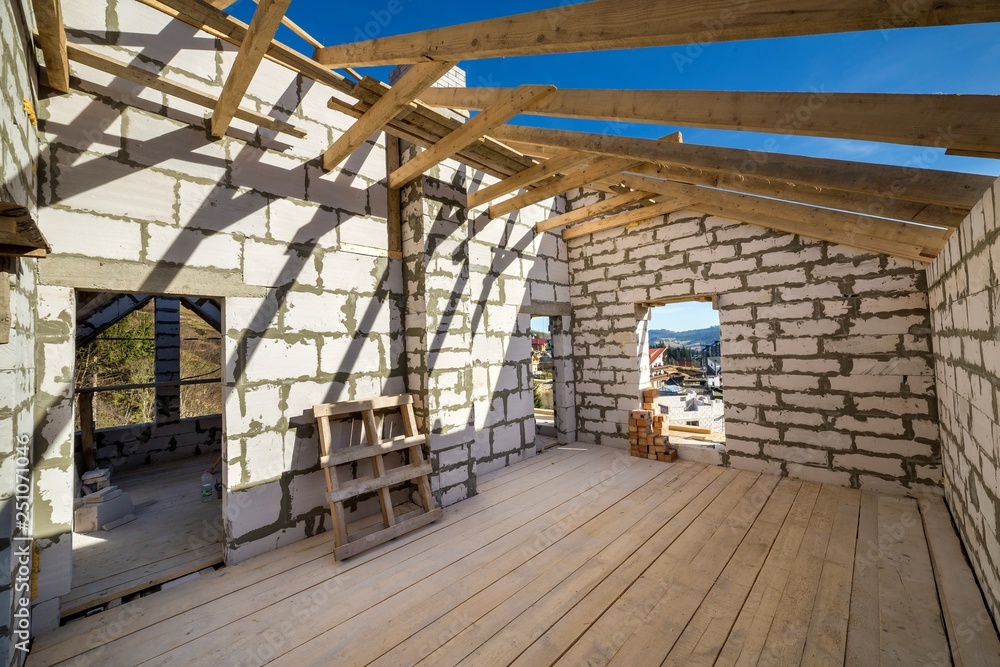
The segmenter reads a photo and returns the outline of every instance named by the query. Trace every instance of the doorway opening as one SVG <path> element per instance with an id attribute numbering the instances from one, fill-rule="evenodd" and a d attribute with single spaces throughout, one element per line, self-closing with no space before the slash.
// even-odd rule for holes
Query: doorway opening
<path id="1" fill-rule="evenodd" d="M 193 578 L 223 563 L 221 459 L 224 439 L 222 420 L 222 341 L 221 302 L 208 298 L 78 291 L 75 366 L 76 432 L 75 443 L 76 487 L 73 521 L 71 592 L 61 598 L 61 615 L 65 622 L 165 588 L 182 578 Z"/>
<path id="2" fill-rule="evenodd" d="M 724 365 L 721 349 L 720 320 L 712 297 L 700 297 L 694 300 L 679 301 L 651 306 L 649 310 L 647 358 L 641 360 L 648 365 L 649 387 L 658 390 L 658 406 L 669 415 L 670 443 L 693 446 L 725 446 Z"/>

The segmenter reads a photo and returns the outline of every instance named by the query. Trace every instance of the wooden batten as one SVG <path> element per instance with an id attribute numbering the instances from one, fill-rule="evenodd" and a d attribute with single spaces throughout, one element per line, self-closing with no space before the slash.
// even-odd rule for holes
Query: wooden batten
<path id="1" fill-rule="evenodd" d="M 633 191 L 619 195 L 613 196 L 595 203 L 536 223 L 536 231 L 540 233 L 576 223 L 582 222 L 594 217 L 608 213 L 648 198 L 650 194 L 643 192 L 637 192 Z"/>
<path id="2" fill-rule="evenodd" d="M 43 55 L 48 83 L 50 87 L 62 93 L 68 93 L 70 89 L 69 80 L 69 68 L 66 35 L 61 6 L 61 0 L 32 0 L 38 34 L 37 39 Z"/>
<path id="3" fill-rule="evenodd" d="M 412 180 L 441 161 L 453 156 L 471 143 L 530 107 L 538 100 L 543 98 L 556 90 L 554 86 L 522 85 L 509 96 L 471 119 L 389 175 L 388 180 L 389 187 L 399 187 Z"/>
<path id="4" fill-rule="evenodd" d="M 343 134 L 327 149 L 323 156 L 323 168 L 327 171 L 332 170 L 360 146 L 373 134 L 381 129 L 412 102 L 417 97 L 449 70 L 454 64 L 447 62 L 430 62 L 415 65 L 388 91 L 379 99 Z"/>
<path id="5" fill-rule="evenodd" d="M 470 193 L 467 200 L 468 207 L 472 208 L 519 189 L 523 188 L 550 177 L 569 168 L 575 167 L 592 159 L 592 154 L 576 151 L 564 151 L 559 155 L 536 164 L 531 167 L 497 183 Z"/>
<path id="6" fill-rule="evenodd" d="M 664 202 L 662 197 L 658 197 L 655 203 L 612 216 L 570 227 L 564 230 L 562 235 L 565 240 L 587 235 L 600 231 L 629 225 L 664 215 L 686 208 L 691 202 L 678 199 L 668 199 Z"/>

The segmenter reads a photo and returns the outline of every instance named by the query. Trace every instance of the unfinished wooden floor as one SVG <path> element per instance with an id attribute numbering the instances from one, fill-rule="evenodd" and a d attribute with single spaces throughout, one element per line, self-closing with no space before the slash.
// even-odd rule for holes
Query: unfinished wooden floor
<path id="1" fill-rule="evenodd" d="M 919 507 L 915 501 L 682 461 L 666 464 L 632 458 L 618 450 L 576 444 L 573 449 L 555 449 L 481 480 L 478 496 L 446 509 L 444 520 L 344 562 L 336 562 L 326 533 L 59 629 L 36 640 L 27 664 L 37 666 L 74 660 L 73 665 L 384 665 L 569 665 L 900 664 L 952 664 Z"/>
<path id="2" fill-rule="evenodd" d="M 221 501 L 214 498 L 210 504 L 200 502 L 200 475 L 215 462 L 216 455 L 206 455 L 112 474 L 113 484 L 129 493 L 136 507 L 136 520 L 109 531 L 73 534 L 73 588 L 61 601 L 61 616 L 66 617 L 92 607 L 211 566 L 223 561 L 223 533 Z"/>

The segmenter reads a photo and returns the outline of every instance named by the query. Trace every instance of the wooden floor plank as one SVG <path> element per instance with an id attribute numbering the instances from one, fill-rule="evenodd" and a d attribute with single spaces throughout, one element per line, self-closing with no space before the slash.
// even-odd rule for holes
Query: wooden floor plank
<path id="1" fill-rule="evenodd" d="M 751 531 L 721 575 L 714 583 L 670 650 L 663 665 L 712 665 L 720 649 L 727 639 L 773 548 L 778 546 L 777 536 L 794 516 L 792 512 L 806 504 L 811 508 L 812 501 L 808 500 L 801 481 L 784 480 L 775 491 L 764 510 L 759 515 Z M 676 624 L 675 617 L 681 616 L 674 610 L 666 621 L 672 625 Z"/>
<path id="2" fill-rule="evenodd" d="M 880 663 L 888 665 L 905 665 L 924 664 L 935 659 L 950 661 L 950 653 L 944 629 L 926 541 L 916 501 L 912 499 L 879 496 L 878 501 L 879 553 L 878 567 L 880 624 Z"/>
<path id="3" fill-rule="evenodd" d="M 1000 640 L 987 633 L 985 651 L 969 644 L 968 624 L 951 623 L 951 655 L 943 618 L 976 597 L 974 581 L 940 500 L 921 514 L 914 501 L 684 461 L 670 465 L 628 457 L 624 451 L 587 445 L 579 451 L 557 449 L 482 479 L 479 495 L 446 509 L 443 521 L 345 561 L 333 560 L 331 535 L 323 534 L 80 621 L 37 638 L 27 666 L 59 664 L 106 667 L 189 664 L 315 664 L 442 667 L 453 665 L 632 665 L 897 664 L 995 664 Z M 172 478 L 149 471 L 146 489 L 161 497 Z M 191 499 L 166 500 L 179 508 Z M 981 632 L 996 634 L 987 622 Z"/>
<path id="4" fill-rule="evenodd" d="M 960 542 L 952 524 L 951 517 L 942 497 L 921 497 L 918 502 L 929 548 L 953 661 L 956 667 L 983 667 L 1000 665 L 1000 641 L 995 632 L 981 593 L 962 550 Z"/>
<path id="5" fill-rule="evenodd" d="M 650 482 L 655 478 L 664 484 L 663 473 L 672 479 L 679 471 L 668 471 L 648 466 L 634 466 L 639 469 L 611 478 L 593 495 L 579 496 L 562 511 L 562 516 L 555 525 L 529 536 L 520 543 L 510 543 L 507 551 L 491 560 L 487 569 L 474 570 L 460 579 L 457 573 L 465 568 L 453 566 L 440 572 L 440 578 L 454 583 L 438 586 L 429 581 L 416 584 L 429 592 L 422 594 L 409 589 L 380 603 L 321 634 L 280 657 L 274 664 L 296 666 L 306 659 L 345 665 L 366 665 L 404 639 L 462 603 L 480 597 L 480 602 L 488 611 L 542 573 L 551 565 L 571 566 L 572 558 L 586 558 L 589 549 L 595 549 L 605 542 L 601 537 L 610 531 L 625 530 L 627 518 L 655 492 Z M 351 637 L 368 636 L 367 642 L 352 642 Z"/>
<path id="6" fill-rule="evenodd" d="M 839 487 L 823 486 L 814 509 L 814 514 L 801 546 L 760 653 L 759 661 L 765 664 L 800 664 L 810 620 L 835 517 L 839 508 L 841 496 Z M 744 652 L 741 663 L 750 656 Z"/>
<path id="7" fill-rule="evenodd" d="M 593 603 L 608 605 L 688 526 L 692 523 L 736 474 L 709 467 L 698 474 L 683 490 L 645 518 L 637 530 L 603 551 L 580 571 L 580 576 L 563 581 L 485 641 L 470 628 L 458 634 L 438 651 L 429 654 L 421 665 L 456 664 L 463 660 L 470 664 L 507 664 L 513 661 L 536 640 L 561 623 L 561 627 L 552 632 L 559 633 L 582 619 L 561 620 L 583 600 L 592 596 L 603 601 Z M 654 534 L 646 538 L 647 530 Z"/>
<path id="8" fill-rule="evenodd" d="M 879 627 L 878 577 L 878 500 L 874 493 L 864 492 L 861 497 L 859 521 L 856 545 L 845 663 L 845 667 L 865 667 L 878 664 L 880 657 L 879 634 L 872 629 Z"/>
<path id="9" fill-rule="evenodd" d="M 587 538 L 589 542 L 565 558 L 554 562 L 544 551 L 532 557 L 541 568 L 535 577 L 503 599 L 498 599 L 511 589 L 508 577 L 483 592 L 489 595 L 488 599 L 471 598 L 372 662 L 373 666 L 389 667 L 403 663 L 416 647 L 433 643 L 442 644 L 422 661 L 437 666 L 454 665 L 561 584 L 571 578 L 581 586 L 580 577 L 599 578 L 603 557 L 608 558 L 607 552 L 635 548 L 663 525 L 647 519 L 675 501 L 687 490 L 692 479 L 705 471 L 702 465 L 681 462 L 677 477 L 666 482 L 662 475 L 645 487 L 654 491 L 638 506 L 624 505 L 618 509 L 625 514 L 601 534 L 599 539 Z M 618 563 L 622 557 L 614 554 L 609 560 Z M 493 589 L 506 589 L 498 596 Z"/>
<path id="10" fill-rule="evenodd" d="M 221 615 L 218 608 L 213 609 L 199 629 L 212 629 L 193 640 L 170 649 L 149 661 L 150 665 L 191 664 L 195 661 L 220 662 L 235 660 L 245 664 L 263 664 L 263 655 L 269 660 L 283 651 L 294 647 L 335 624 L 356 615 L 417 582 L 423 584 L 443 569 L 458 561 L 471 570 L 486 565 L 502 551 L 504 544 L 555 522 L 560 507 L 574 499 L 581 491 L 599 484 L 615 455 L 609 454 L 603 457 L 595 457 L 559 483 L 548 483 L 543 492 L 549 496 L 524 506 L 524 499 L 512 506 L 513 511 L 504 520 L 466 527 L 465 532 L 448 541 L 438 542 L 414 559 L 401 554 L 388 562 L 393 567 L 386 569 L 387 559 L 377 559 L 360 568 L 356 576 L 349 578 L 331 577 L 325 572 L 317 572 L 313 578 L 297 581 L 293 596 L 284 592 L 280 600 L 269 599 L 265 606 L 255 605 L 256 611 L 234 618 Z M 317 612 L 299 620 L 262 644 L 262 632 L 277 618 L 295 618 L 296 610 L 309 607 Z M 341 602 L 319 615 L 318 597 L 328 600 L 335 597 Z M 245 609 L 244 603 L 238 603 L 236 609 Z"/>
<path id="11" fill-rule="evenodd" d="M 724 571 L 730 575 L 723 582 L 722 595 L 732 596 L 735 587 L 726 586 L 741 576 L 749 575 L 745 587 L 749 590 L 754 577 L 793 501 L 799 483 L 792 482 L 780 483 L 774 476 L 762 476 L 690 563 L 680 563 L 667 575 L 672 579 L 670 587 L 608 664 L 620 667 L 637 664 L 653 656 L 666 657 Z"/>
<path id="12" fill-rule="evenodd" d="M 802 484 L 798 495 L 753 586 L 738 612 L 737 617 L 726 638 L 715 647 L 699 641 L 694 653 L 689 656 L 690 664 L 725 665 L 735 665 L 743 652 L 752 657 L 747 663 L 755 664 L 781 596 L 783 592 L 814 508 L 821 485 L 806 482 Z"/>
<path id="13" fill-rule="evenodd" d="M 332 558 L 332 535 L 322 534 L 285 548 L 256 557 L 250 562 L 216 572 L 214 578 L 220 583 L 209 588 L 202 586 L 191 592 L 177 588 L 66 626 L 39 639 L 40 649 L 31 653 L 37 664 L 53 664 L 79 652 L 79 637 L 86 637 L 90 654 L 149 652 L 158 646 L 164 633 L 157 633 L 157 641 L 150 642 L 145 635 L 134 637 L 130 635 L 187 613 L 179 633 L 205 631 L 203 613 L 214 619 L 221 617 L 208 610 L 193 611 L 204 604 L 225 604 L 231 594 L 244 591 L 294 591 L 298 581 L 307 574 L 297 567 L 320 568 L 331 576 L 354 569 L 381 555 L 405 548 L 407 556 L 431 549 L 438 545 L 436 532 L 448 528 L 450 534 L 471 522 L 494 521 L 517 514 L 521 501 L 534 499 L 551 493 L 550 485 L 561 477 L 572 474 L 589 461 L 602 461 L 613 455 L 607 448 L 598 448 L 585 455 L 562 461 L 559 466 L 544 466 L 492 490 L 446 510 L 446 520 L 401 538 L 374 551 L 349 560 L 330 570 L 329 562 Z M 286 559 L 281 557 L 286 551 L 292 556 L 304 548 L 300 563 L 293 557 Z M 283 581 L 293 570 L 297 574 L 291 585 Z M 105 651 L 102 647 L 112 641 L 116 646 L 114 651 Z"/>
<path id="14" fill-rule="evenodd" d="M 803 664 L 843 664 L 845 659 L 854 561 L 860 509 L 860 492 L 852 489 L 838 489 L 841 499 L 833 525 L 803 653 Z"/>
<path id="15" fill-rule="evenodd" d="M 579 628 L 586 633 L 567 636 L 569 643 L 559 642 L 560 655 L 555 664 L 572 665 L 595 665 L 606 664 L 660 600 L 669 587 L 673 578 L 670 574 L 675 568 L 682 569 L 699 553 L 753 486 L 760 475 L 744 471 L 737 474 L 693 525 L 687 529 L 639 576 L 629 583 L 628 588 L 609 605 L 602 609 L 603 601 L 594 606 L 595 600 L 584 600 L 578 605 L 591 620 L 589 626 Z"/>

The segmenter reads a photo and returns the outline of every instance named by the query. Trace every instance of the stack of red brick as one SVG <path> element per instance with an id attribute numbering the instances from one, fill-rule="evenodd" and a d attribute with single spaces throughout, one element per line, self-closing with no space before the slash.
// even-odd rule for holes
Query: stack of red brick
<path id="1" fill-rule="evenodd" d="M 638 457 L 667 462 L 673 462 L 676 458 L 676 450 L 670 447 L 668 435 L 669 420 L 667 415 L 655 415 L 652 410 L 631 410 L 629 421 L 629 435 L 631 454 Z"/>

